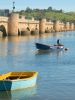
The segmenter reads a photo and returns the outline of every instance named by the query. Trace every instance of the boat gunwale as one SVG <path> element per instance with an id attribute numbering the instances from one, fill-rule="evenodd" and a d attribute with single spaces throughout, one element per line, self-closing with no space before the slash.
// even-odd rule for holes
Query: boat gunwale
<path id="1" fill-rule="evenodd" d="M 29 73 L 34 73 L 34 74 L 26 78 L 24 78 L 20 79 L 20 75 L 19 78 L 14 79 L 10 80 L 12 79 L 5 79 L 7 78 L 0 80 L 0 82 L 3 81 L 8 81 L 9 82 L 16 81 L 29 80 L 35 77 L 37 77 L 38 73 L 39 72 L 31 72 Z M 5 73 L 8 74 L 13 72 L 7 72 L 9 73 Z M 9 78 L 11 76 L 12 77 L 10 74 Z M 4 74 L 3 73 L 3 75 L 4 75 Z M 15 74 L 15 76 L 16 76 L 16 75 Z M 23 74 L 23 76 L 24 76 L 24 75 Z"/>

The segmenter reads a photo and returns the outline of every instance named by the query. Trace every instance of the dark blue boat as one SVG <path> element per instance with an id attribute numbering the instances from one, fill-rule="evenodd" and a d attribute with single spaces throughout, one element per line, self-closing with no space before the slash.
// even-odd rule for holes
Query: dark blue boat
<path id="1" fill-rule="evenodd" d="M 54 45 L 50 46 L 45 44 L 37 43 L 35 43 L 37 49 L 40 50 L 61 50 L 65 47 L 62 45 Z"/>
<path id="2" fill-rule="evenodd" d="M 48 45 L 43 44 L 39 43 L 34 43 L 36 44 L 36 48 L 42 50 L 49 50 L 50 48 L 50 46 Z"/>

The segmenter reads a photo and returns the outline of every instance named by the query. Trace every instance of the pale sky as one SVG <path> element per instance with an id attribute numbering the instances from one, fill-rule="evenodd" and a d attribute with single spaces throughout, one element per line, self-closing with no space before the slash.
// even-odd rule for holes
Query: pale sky
<path id="1" fill-rule="evenodd" d="M 31 9 L 35 8 L 38 8 L 45 9 L 51 6 L 53 9 L 58 9 L 56 10 L 62 9 L 67 12 L 68 11 L 75 11 L 75 0 L 0 0 L 0 9 L 8 9 L 12 10 L 12 2 L 15 1 L 15 4 L 16 10 L 24 10 L 28 7 L 33 8 Z"/>

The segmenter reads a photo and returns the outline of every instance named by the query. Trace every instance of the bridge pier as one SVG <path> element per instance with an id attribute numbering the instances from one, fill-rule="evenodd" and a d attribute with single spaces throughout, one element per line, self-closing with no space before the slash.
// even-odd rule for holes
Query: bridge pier
<path id="1" fill-rule="evenodd" d="M 39 22 L 39 33 L 45 33 L 46 25 L 46 19 L 41 19 Z"/>
<path id="2" fill-rule="evenodd" d="M 70 29 L 70 23 L 68 22 L 66 22 L 65 27 L 66 31 L 69 31 Z"/>
<path id="3" fill-rule="evenodd" d="M 10 14 L 8 21 L 8 36 L 14 36 L 18 35 L 18 26 L 19 14 L 18 14 L 14 12 Z"/>
<path id="4" fill-rule="evenodd" d="M 60 21 L 55 21 L 54 24 L 54 28 L 55 32 L 60 32 Z"/>

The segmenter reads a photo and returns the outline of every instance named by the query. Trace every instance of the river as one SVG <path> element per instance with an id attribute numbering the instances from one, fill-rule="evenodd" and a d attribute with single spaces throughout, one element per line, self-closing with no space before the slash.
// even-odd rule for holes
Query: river
<path id="1" fill-rule="evenodd" d="M 75 100 L 75 31 L 71 31 L 67 32 L 62 32 L 58 33 L 46 34 L 38 36 L 28 36 L 12 37 L 0 38 L 0 74 L 2 74 L 11 71 L 37 71 L 38 73 L 37 84 L 36 86 L 32 88 L 9 92 L 0 92 L 0 100 L 43 100 Z M 38 42 L 48 44 L 56 44 L 57 39 L 60 39 L 61 43 L 64 44 L 64 47 L 69 49 L 66 52 L 65 50 L 58 52 L 38 52 L 38 51 L 35 46 L 35 42 Z"/>

